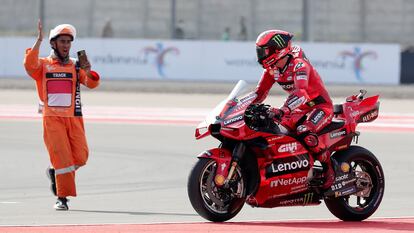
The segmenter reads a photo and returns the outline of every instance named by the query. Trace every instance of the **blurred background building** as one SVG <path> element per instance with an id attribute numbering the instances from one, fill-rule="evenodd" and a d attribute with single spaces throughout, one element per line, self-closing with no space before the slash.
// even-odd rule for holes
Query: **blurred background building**
<path id="1" fill-rule="evenodd" d="M 414 1 L 410 0 L 278 0 L 271 1 L 267 0 L 72 0 L 68 1 L 56 0 L 0 0 L 0 36 L 33 36 L 37 33 L 36 28 L 37 18 L 43 19 L 45 31 L 58 24 L 66 22 L 76 25 L 79 37 L 102 37 L 110 24 L 110 37 L 121 38 L 156 38 L 165 39 L 178 38 L 200 40 L 220 40 L 226 28 L 230 28 L 229 39 L 234 40 L 254 40 L 261 31 L 272 28 L 283 29 L 295 33 L 297 40 L 321 42 L 363 42 L 386 43 L 400 43 L 403 48 L 414 45 Z"/>

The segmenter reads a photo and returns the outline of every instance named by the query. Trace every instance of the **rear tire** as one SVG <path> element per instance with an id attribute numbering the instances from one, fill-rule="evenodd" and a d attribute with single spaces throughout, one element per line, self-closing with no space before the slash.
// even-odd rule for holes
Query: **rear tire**
<path id="1" fill-rule="evenodd" d="M 215 186 L 214 180 L 210 180 L 215 176 L 217 164 L 215 160 L 211 159 L 202 158 L 197 161 L 189 175 L 187 188 L 189 198 L 192 205 L 198 214 L 209 221 L 218 222 L 227 221 L 237 215 L 244 205 L 246 192 L 246 182 L 239 167 L 236 168 L 235 173 L 235 186 L 237 190 L 231 189 L 225 189 L 222 187 Z M 232 191 L 236 191 L 239 190 L 241 197 L 234 196 Z"/>
<path id="2" fill-rule="evenodd" d="M 351 146 L 349 149 L 335 153 L 334 156 L 335 160 L 340 164 L 345 161 L 350 164 L 353 171 L 360 169 L 361 170 L 370 177 L 372 183 L 372 187 L 368 197 L 364 197 L 353 195 L 335 198 L 325 198 L 325 204 L 331 213 L 343 221 L 361 221 L 371 216 L 378 208 L 383 198 L 385 184 L 383 171 L 381 165 L 375 156 L 365 148 L 357 146 Z M 356 198 L 357 202 L 355 206 L 352 205 L 351 198 Z M 363 199 L 363 203 L 361 203 L 361 199 Z"/>

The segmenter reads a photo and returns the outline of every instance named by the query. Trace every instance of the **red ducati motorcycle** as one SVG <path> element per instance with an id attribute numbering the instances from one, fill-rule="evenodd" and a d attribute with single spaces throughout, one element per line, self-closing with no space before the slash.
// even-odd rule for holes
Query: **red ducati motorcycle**
<path id="1" fill-rule="evenodd" d="M 325 181 L 324 172 L 327 168 L 313 157 L 302 142 L 283 124 L 287 120 L 297 120 L 294 114 L 278 123 L 269 118 L 266 111 L 270 106 L 252 104 L 257 95 L 253 92 L 242 95 L 247 84 L 240 80 L 228 97 L 217 106 L 197 128 L 195 134 L 197 140 L 210 135 L 221 141 L 220 146 L 201 153 L 189 176 L 188 183 L 188 195 L 194 209 L 205 219 L 216 222 L 226 221 L 237 215 L 245 203 L 255 207 L 304 206 L 320 204 L 322 199 L 331 213 L 340 219 L 346 221 L 361 221 L 372 215 L 380 205 L 384 192 L 384 174 L 378 159 L 368 150 L 359 146 L 351 145 L 352 141 L 358 142 L 359 133 L 356 129 L 357 124 L 374 121 L 377 117 L 379 109 L 379 95 L 363 98 L 367 91 L 361 90 L 359 94 L 348 97 L 344 103 L 334 106 L 334 120 L 319 133 L 328 147 L 336 177 L 329 189 L 322 188 Z"/>

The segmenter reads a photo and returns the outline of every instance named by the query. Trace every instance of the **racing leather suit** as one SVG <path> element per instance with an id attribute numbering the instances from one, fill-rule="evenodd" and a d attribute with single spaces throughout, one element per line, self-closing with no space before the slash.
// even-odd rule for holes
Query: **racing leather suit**
<path id="1" fill-rule="evenodd" d="M 50 56 L 43 58 L 39 58 L 39 50 L 27 49 L 25 54 L 24 65 L 27 72 L 35 81 L 39 98 L 44 105 L 43 110 L 43 119 L 44 139 L 50 158 L 51 163 L 55 169 L 57 193 L 58 197 L 76 196 L 75 174 L 75 170 L 86 164 L 89 152 L 86 140 L 84 126 L 81 109 L 80 94 L 80 83 L 90 88 L 94 88 L 98 86 L 99 82 L 99 76 L 96 72 L 91 71 L 92 78 L 88 77 L 83 69 L 76 69 L 75 62 L 72 58 L 64 65 L 52 52 Z"/>
<path id="2" fill-rule="evenodd" d="M 303 50 L 298 46 L 294 46 L 288 55 L 289 57 L 285 67 L 274 72 L 266 69 L 264 71 L 260 81 L 256 89 L 257 97 L 255 101 L 257 103 L 263 102 L 274 83 L 277 82 L 283 89 L 289 93 L 289 96 L 284 104 L 280 109 L 285 116 L 289 114 L 302 114 L 303 118 L 299 122 L 295 121 L 287 121 L 287 125 L 291 130 L 295 130 L 300 139 L 305 143 L 312 152 L 319 153 L 326 149 L 324 142 L 320 141 L 317 133 L 331 122 L 333 115 L 333 106 L 329 95 L 319 75 L 310 63 L 304 54 Z"/>

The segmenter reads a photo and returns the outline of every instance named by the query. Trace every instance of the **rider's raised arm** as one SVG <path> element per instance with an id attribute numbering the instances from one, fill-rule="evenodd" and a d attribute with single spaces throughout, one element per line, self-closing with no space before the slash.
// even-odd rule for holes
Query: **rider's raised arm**
<path id="1" fill-rule="evenodd" d="M 255 91 L 257 95 L 257 96 L 253 103 L 259 103 L 263 102 L 266 98 L 268 94 L 269 91 L 273 85 L 275 81 L 274 79 L 274 75 L 271 74 L 268 70 L 264 70 L 262 75 L 261 79 L 258 84 Z"/>
<path id="2" fill-rule="evenodd" d="M 294 61 L 293 77 L 295 86 L 295 89 L 308 89 L 309 78 L 310 74 L 311 68 L 308 62 L 301 58 L 296 58 Z"/>
<path id="3" fill-rule="evenodd" d="M 308 91 L 307 93 L 311 66 L 310 68 L 309 64 L 305 60 L 298 58 L 300 59 L 295 59 L 294 64 L 293 75 L 294 83 L 295 87 L 293 92 L 289 96 L 282 108 L 285 114 L 289 114 L 292 111 L 306 104 L 310 99 Z"/>

